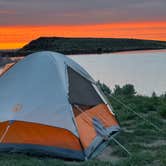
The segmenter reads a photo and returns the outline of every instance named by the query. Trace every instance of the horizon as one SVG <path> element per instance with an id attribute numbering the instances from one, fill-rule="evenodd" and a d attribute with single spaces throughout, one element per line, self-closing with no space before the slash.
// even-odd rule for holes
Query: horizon
<path id="1" fill-rule="evenodd" d="M 112 37 L 114 38 L 110 37 L 80 37 L 66 36 L 68 37 L 60 36 L 40 36 L 36 38 L 29 41 L 25 43 L 21 43 L 21 45 L 20 47 L 9 48 L 8 45 L 5 44 L 5 47 L 3 48 L 0 47 L 0 51 L 15 51 L 20 49 L 27 45 L 34 40 L 38 40 L 40 38 L 69 38 L 69 39 L 71 38 L 76 39 L 78 38 L 83 39 L 87 39 L 89 38 L 94 39 L 92 38 L 96 39 L 98 38 L 101 39 L 122 39 L 137 40 L 142 40 L 149 41 L 147 40 L 152 41 L 166 42 L 165 40 L 159 40 L 149 39 L 133 38 L 124 38 Z M 17 46 L 17 44 L 19 45 L 20 43 L 16 43 Z M 147 50 L 142 50 L 145 51 L 149 51 Z M 125 52 L 129 52 L 127 51 L 122 51 Z M 154 49 L 150 49 L 150 51 L 152 50 Z M 12 45 L 14 44 L 12 43 L 11 43 Z M 133 50 L 129 51 L 132 52 L 132 51 Z M 155 48 L 154 50 L 156 50 Z M 137 49 L 136 51 L 138 51 Z M 121 52 L 120 50 L 119 52 Z"/>
<path id="2" fill-rule="evenodd" d="M 103 0 L 102 2 L 98 0 L 88 1 L 77 1 L 73 0 L 67 1 L 63 0 L 59 1 L 55 0 L 50 0 L 46 1 L 42 0 L 31 0 L 27 1 L 23 0 L 0 0 L 0 50 L 9 49 L 17 49 L 22 47 L 34 39 L 41 37 L 72 37 L 113 38 L 127 38 L 134 39 L 155 40 L 166 41 L 166 17 L 165 19 L 166 11 L 166 1 L 162 0 L 155 1 L 155 0 L 148 1 L 146 0 L 142 0 L 138 2 L 133 2 L 129 0 L 122 1 L 118 0 L 116 2 L 112 0 Z"/>

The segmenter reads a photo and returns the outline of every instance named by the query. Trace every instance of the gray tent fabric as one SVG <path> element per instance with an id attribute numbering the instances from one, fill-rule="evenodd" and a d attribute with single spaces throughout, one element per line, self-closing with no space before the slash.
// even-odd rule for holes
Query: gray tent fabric
<path id="1" fill-rule="evenodd" d="M 29 55 L 17 63 L 4 74 L 0 78 L 0 122 L 10 122 L 1 138 L 2 141 L 10 127 L 17 121 L 30 122 L 49 126 L 67 130 L 73 136 L 81 143 L 80 130 L 78 130 L 78 125 L 74 114 L 73 105 L 80 105 L 90 108 L 102 103 L 109 109 L 111 114 L 113 114 L 107 103 L 98 89 L 92 77 L 78 64 L 64 55 L 55 52 L 45 51 L 34 53 Z M 15 151 L 13 150 L 23 151 L 30 150 L 42 151 L 57 156 L 83 160 L 91 155 L 100 145 L 104 141 L 103 137 L 108 136 L 114 132 L 119 130 L 118 126 L 111 126 L 108 128 L 104 128 L 100 120 L 94 117 L 92 125 L 96 131 L 97 136 L 92 139 L 87 148 L 76 149 L 64 148 L 48 146 L 39 145 L 23 144 L 7 143 L 0 142 L 0 150 Z M 87 121 L 81 122 L 83 127 Z"/>
<path id="2" fill-rule="evenodd" d="M 92 106 L 103 102 L 100 97 L 92 85 L 94 81 L 88 73 L 79 65 L 65 55 L 48 51 L 43 51 L 31 54 L 16 64 L 3 75 L 0 78 L 0 122 L 15 120 L 40 123 L 48 125 L 53 126 L 64 128 L 70 131 L 75 135 L 78 136 L 77 130 L 75 124 L 73 124 L 73 119 L 74 115 L 72 109 L 71 104 L 75 104 L 88 105 Z"/>
<path id="3" fill-rule="evenodd" d="M 70 131 L 75 135 L 78 136 L 78 134 L 75 126 L 73 123 L 73 115 L 72 108 L 68 100 L 67 90 L 68 88 L 67 81 L 65 73 L 65 66 L 68 62 L 68 58 L 65 58 L 65 63 L 63 55 L 57 53 L 47 52 L 40 52 L 29 55 L 25 58 L 16 64 L 9 70 L 5 74 L 0 77 L 0 122 L 8 121 L 13 120 L 17 120 L 30 122 L 39 123 L 52 126 L 59 127 L 66 129 Z M 76 64 L 74 68 L 80 68 Z M 71 65 L 71 61 L 69 59 L 69 65 Z M 80 69 L 80 71 L 85 72 Z"/>
<path id="4" fill-rule="evenodd" d="M 103 103 L 100 97 L 92 85 L 92 83 L 73 70 L 71 67 L 67 67 L 68 72 L 69 84 L 69 100 L 71 104 L 76 104 L 90 106 L 94 106 L 100 103 Z"/>

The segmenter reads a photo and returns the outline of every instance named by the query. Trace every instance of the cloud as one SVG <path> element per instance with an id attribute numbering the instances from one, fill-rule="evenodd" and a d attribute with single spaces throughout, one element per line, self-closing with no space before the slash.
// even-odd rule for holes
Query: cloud
<path id="1" fill-rule="evenodd" d="M 82 24 L 95 24 L 104 23 L 136 21 L 154 21 L 152 20 L 159 21 L 166 21 L 166 0 L 141 0 L 137 1 L 133 0 L 89 0 L 0 0 L 0 25 L 60 25 L 58 24 L 64 25 L 77 24 L 75 25 Z M 16 11 L 12 12 L 9 11 Z"/>
<path id="2" fill-rule="evenodd" d="M 16 11 L 12 10 L 0 10 L 0 15 L 12 15 L 18 13 Z"/>

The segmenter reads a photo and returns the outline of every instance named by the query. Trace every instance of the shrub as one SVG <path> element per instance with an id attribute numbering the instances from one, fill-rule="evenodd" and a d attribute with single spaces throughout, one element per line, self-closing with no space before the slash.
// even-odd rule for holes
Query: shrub
<path id="1" fill-rule="evenodd" d="M 166 119 L 166 106 L 163 105 L 159 107 L 159 113 L 162 118 Z"/>

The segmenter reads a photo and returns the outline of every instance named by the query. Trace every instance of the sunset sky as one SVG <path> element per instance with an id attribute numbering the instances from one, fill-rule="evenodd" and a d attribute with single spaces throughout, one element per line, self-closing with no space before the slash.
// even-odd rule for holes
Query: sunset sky
<path id="1" fill-rule="evenodd" d="M 133 38 L 161 40 L 166 40 L 166 0 L 0 0 L 0 49 L 12 49 L 21 47 L 30 41 L 41 36 L 52 36 L 75 37 L 102 37 L 125 38 Z"/>

